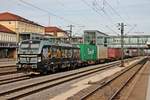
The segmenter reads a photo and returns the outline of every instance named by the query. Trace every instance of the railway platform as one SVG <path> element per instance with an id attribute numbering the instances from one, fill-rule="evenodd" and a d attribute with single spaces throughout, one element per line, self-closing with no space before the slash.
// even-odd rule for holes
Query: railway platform
<path id="1" fill-rule="evenodd" d="M 127 66 L 129 66 L 137 62 L 139 59 L 138 60 L 130 61 L 132 62 L 127 62 L 125 63 L 125 67 L 118 67 L 111 69 L 105 71 L 95 75 L 82 80 L 75 83 L 70 86 L 71 88 L 65 92 L 62 93 L 54 97 L 49 99 L 50 100 L 67 100 L 65 99 L 69 100 L 72 100 L 72 97 L 71 99 L 69 98 L 79 93 L 80 95 L 80 91 L 81 91 L 91 86 L 104 79 L 113 75 L 118 72 L 122 70 Z M 73 100 L 75 100 L 74 98 Z"/>

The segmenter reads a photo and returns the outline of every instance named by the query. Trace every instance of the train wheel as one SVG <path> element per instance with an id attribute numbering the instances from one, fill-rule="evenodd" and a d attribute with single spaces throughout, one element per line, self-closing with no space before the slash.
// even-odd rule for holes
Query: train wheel
<path id="1" fill-rule="evenodd" d="M 48 73 L 49 72 L 45 71 L 40 74 L 44 75 L 47 75 Z"/>
<path id="2" fill-rule="evenodd" d="M 51 72 L 54 73 L 57 71 L 58 65 L 54 65 L 56 66 L 51 66 Z"/>
<path id="3" fill-rule="evenodd" d="M 61 63 L 60 65 L 59 63 L 57 70 L 59 73 L 61 71 L 62 67 Z"/>
<path id="4" fill-rule="evenodd" d="M 71 65 L 72 69 L 74 69 L 78 66 L 77 65 L 76 63 L 72 63 Z"/>
<path id="5" fill-rule="evenodd" d="M 40 72 L 40 74 L 45 75 L 49 74 L 48 67 L 48 65 L 44 65 L 43 70 L 42 68 L 42 72 Z"/>
<path id="6" fill-rule="evenodd" d="M 49 74 L 48 73 L 48 71 L 46 70 L 42 70 L 42 72 L 40 72 L 40 74 L 45 75 Z"/>

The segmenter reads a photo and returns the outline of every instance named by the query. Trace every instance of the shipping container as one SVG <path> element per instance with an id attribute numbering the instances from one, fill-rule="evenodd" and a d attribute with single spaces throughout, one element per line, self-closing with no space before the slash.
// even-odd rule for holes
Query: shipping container
<path id="1" fill-rule="evenodd" d="M 119 48 L 108 48 L 108 58 L 111 59 L 116 59 L 116 60 L 121 58 L 121 49 Z"/>
<path id="2" fill-rule="evenodd" d="M 97 46 L 97 56 L 98 60 L 103 60 L 108 58 L 108 51 L 107 47 L 101 46 Z"/>
<path id="3" fill-rule="evenodd" d="M 137 49 L 128 49 L 128 52 L 124 54 L 127 56 L 128 55 L 130 57 L 134 57 L 138 55 Z"/>
<path id="4" fill-rule="evenodd" d="M 145 51 L 144 49 L 145 55 L 146 56 L 150 56 L 150 49 L 146 49 Z"/>
<path id="5" fill-rule="evenodd" d="M 95 45 L 83 44 L 79 44 L 80 50 L 80 57 L 81 61 L 86 61 L 84 62 L 89 61 L 96 61 L 97 59 L 97 47 Z"/>
<path id="6" fill-rule="evenodd" d="M 129 55 L 132 57 L 140 56 L 144 55 L 144 51 L 139 49 L 129 49 Z"/>

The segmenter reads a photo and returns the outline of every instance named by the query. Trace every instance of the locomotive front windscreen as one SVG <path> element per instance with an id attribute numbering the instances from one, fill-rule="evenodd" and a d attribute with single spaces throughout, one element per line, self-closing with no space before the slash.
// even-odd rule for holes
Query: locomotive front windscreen
<path id="1" fill-rule="evenodd" d="M 38 57 L 40 56 L 37 54 L 39 54 L 40 42 L 41 41 L 35 40 L 25 40 L 27 41 L 22 41 L 19 48 L 18 55 L 18 59 L 20 62 L 21 63 L 38 63 L 36 62 L 40 60 L 38 59 L 42 59 Z"/>
<path id="2" fill-rule="evenodd" d="M 40 41 L 34 40 L 30 40 L 28 41 L 22 41 L 20 45 L 19 52 L 19 54 L 38 54 L 40 46 Z"/>
<path id="3" fill-rule="evenodd" d="M 23 41 L 21 44 L 20 48 L 23 49 L 38 49 L 40 44 L 40 41 Z"/>

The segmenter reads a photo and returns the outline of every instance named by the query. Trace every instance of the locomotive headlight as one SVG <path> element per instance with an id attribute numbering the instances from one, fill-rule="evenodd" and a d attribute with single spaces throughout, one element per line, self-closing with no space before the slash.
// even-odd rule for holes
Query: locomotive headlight
<path id="1" fill-rule="evenodd" d="M 41 57 L 38 57 L 37 60 L 39 62 L 41 62 Z"/>

